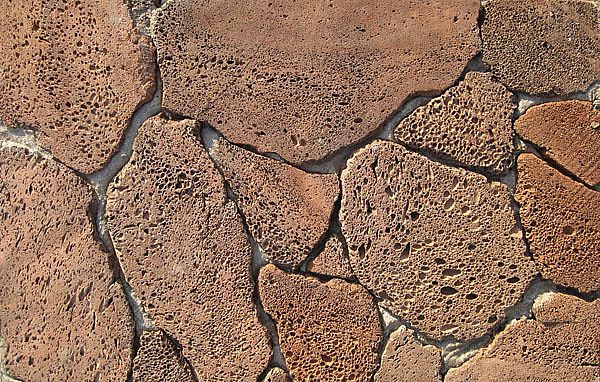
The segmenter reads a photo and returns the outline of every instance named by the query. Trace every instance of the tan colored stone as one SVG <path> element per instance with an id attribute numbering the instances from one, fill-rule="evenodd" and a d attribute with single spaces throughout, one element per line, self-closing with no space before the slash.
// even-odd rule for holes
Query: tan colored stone
<path id="1" fill-rule="evenodd" d="M 401 121 L 394 133 L 395 139 L 411 147 L 425 150 L 438 156 L 491 173 L 497 174 L 506 171 L 513 163 L 513 139 L 512 118 L 516 105 L 513 101 L 513 95 L 501 84 L 492 78 L 492 73 L 468 72 L 464 80 L 427 104 L 418 108 L 410 115 Z"/>
<path id="2" fill-rule="evenodd" d="M 41 1 L 33 0 L 15 0 L 4 6 L 0 24 L 0 117 L 9 128 L 23 126 L 33 129 L 40 144 L 67 165 L 85 173 L 91 173 L 100 169 L 115 151 L 135 109 L 151 97 L 155 87 L 154 51 L 149 40 L 136 34 L 125 2 L 120 0 Z"/>
<path id="3" fill-rule="evenodd" d="M 194 380 L 192 372 L 189 366 L 181 356 L 179 352 L 162 331 L 158 330 L 144 331 L 140 337 L 140 347 L 134 360 L 133 365 L 133 382 L 193 382 Z"/>
<path id="4" fill-rule="evenodd" d="M 232 144 L 221 138 L 213 146 L 211 153 L 217 162 L 230 186 L 237 197 L 237 203 L 245 216 L 250 232 L 269 258 L 279 264 L 296 267 L 303 261 L 327 230 L 334 205 L 339 193 L 339 182 L 336 174 L 314 174 L 308 173 L 274 159 L 255 154 Z"/>
<path id="5" fill-rule="evenodd" d="M 0 332 L 6 344 L 7 352 L 5 359 L 7 374 L 24 381 L 126 381 L 131 358 L 134 325 L 124 293 L 110 268 L 110 257 L 94 239 L 94 229 L 90 217 L 94 214 L 93 195 L 91 190 L 80 177 L 64 166 L 53 161 L 44 159 L 21 148 L 2 148 L 0 152 Z"/>
<path id="6" fill-rule="evenodd" d="M 255 380 L 267 365 L 270 355 L 269 341 L 265 330 L 259 323 L 252 296 L 254 290 L 251 275 L 251 248 L 234 204 L 227 202 L 222 178 L 201 144 L 194 121 L 166 121 L 156 117 L 144 122 L 134 142 L 132 158 L 110 185 L 107 197 L 107 213 L 108 227 L 124 271 L 146 310 L 158 327 L 164 329 L 182 345 L 182 353 L 191 364 L 200 380 Z"/>
<path id="7" fill-rule="evenodd" d="M 264 379 L 263 382 L 292 382 L 290 378 L 287 373 L 283 370 L 279 368 L 275 367 L 270 370 L 267 375 Z"/>
<path id="8" fill-rule="evenodd" d="M 594 1 L 570 1 L 552 0 L 532 1 L 510 0 L 492 0 L 484 2 L 485 15 L 481 30 L 483 42 L 483 60 L 491 65 L 492 72 L 509 88 L 532 94 L 565 94 L 583 90 L 600 77 L 600 28 L 598 28 L 598 8 Z"/>
<path id="9" fill-rule="evenodd" d="M 544 155 L 556 162 L 580 179 L 590 185 L 596 185 L 600 184 L 600 136 L 600 110 L 595 110 L 591 102 L 575 100 L 552 102 L 532 107 L 515 122 L 515 131 L 524 139 L 531 142 L 541 149 Z"/>
<path id="10" fill-rule="evenodd" d="M 322 252 L 307 265 L 307 270 L 311 272 L 324 275 L 349 279 L 355 278 L 354 276 L 347 253 L 344 252 L 344 247 L 341 241 L 337 235 L 333 235 L 328 239 Z"/>
<path id="11" fill-rule="evenodd" d="M 375 141 L 357 152 L 348 162 L 342 174 L 342 199 L 340 215 L 342 230 L 348 244 L 350 261 L 355 274 L 360 282 L 382 299 L 379 304 L 433 338 L 453 336 L 462 340 L 483 335 L 503 317 L 505 308 L 515 304 L 535 275 L 533 264 L 526 255 L 521 232 L 515 220 L 507 187 L 499 182 L 488 182 L 484 176 L 431 161 L 425 157 L 408 151 L 398 144 L 384 141 Z"/>
<path id="12" fill-rule="evenodd" d="M 520 214 L 533 257 L 538 269 L 544 278 L 550 279 L 559 284 L 579 289 L 585 293 L 600 289 L 600 192 L 593 191 L 563 175 L 532 154 L 521 154 L 518 159 L 518 177 L 515 198 L 521 206 Z"/>
<path id="13" fill-rule="evenodd" d="M 336 279 L 323 283 L 314 278 L 285 273 L 272 265 L 268 265 L 260 270 L 258 281 L 259 293 L 265 310 L 273 319 L 278 332 L 281 349 L 292 379 L 296 381 L 320 380 L 327 381 L 366 381 L 372 376 L 377 365 L 377 355 L 382 333 L 376 306 L 368 292 L 359 285 Z"/>
<path id="14" fill-rule="evenodd" d="M 468 62 L 479 50 L 477 23 L 480 1 L 470 0 L 423 2 L 414 0 L 386 1 L 349 0 L 317 1 L 254 1 L 174 0 L 166 3 L 156 14 L 153 31 L 164 88 L 163 106 L 175 113 L 207 121 L 234 143 L 252 145 L 262 152 L 276 152 L 287 161 L 296 164 L 320 159 L 371 134 L 413 93 L 442 91 L 456 80 Z"/>

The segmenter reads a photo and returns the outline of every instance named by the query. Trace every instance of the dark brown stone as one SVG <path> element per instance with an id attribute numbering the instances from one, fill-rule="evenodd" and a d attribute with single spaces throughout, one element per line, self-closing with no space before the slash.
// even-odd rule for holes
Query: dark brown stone
<path id="1" fill-rule="evenodd" d="M 328 239 L 322 252 L 308 264 L 307 269 L 311 272 L 324 275 L 349 279 L 355 278 L 354 276 L 347 253 L 345 253 L 343 244 L 336 234 Z"/>
<path id="2" fill-rule="evenodd" d="M 162 331 L 158 330 L 144 331 L 140 337 L 140 347 L 134 360 L 133 367 L 133 382 L 194 382 L 193 374 L 189 366 L 180 354 L 178 350 Z"/>

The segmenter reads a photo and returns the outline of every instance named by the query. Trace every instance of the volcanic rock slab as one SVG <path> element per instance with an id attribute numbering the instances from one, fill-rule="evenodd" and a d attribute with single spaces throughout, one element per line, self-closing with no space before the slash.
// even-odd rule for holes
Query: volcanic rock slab
<path id="1" fill-rule="evenodd" d="M 126 381 L 131 357 L 134 325 L 125 296 L 110 267 L 109 256 L 94 239 L 94 230 L 90 216 L 94 215 L 92 190 L 73 171 L 53 161 L 44 159 L 21 148 L 2 148 L 0 152 L 0 332 L 7 346 L 6 365 L 8 374 L 23 381 Z"/>
<path id="2" fill-rule="evenodd" d="M 349 279 L 355 278 L 354 276 L 347 253 L 344 252 L 343 244 L 336 234 L 328 239 L 322 252 L 307 265 L 307 270 L 311 272 L 324 275 Z"/>
<path id="3" fill-rule="evenodd" d="M 521 232 L 515 220 L 507 187 L 499 182 L 489 183 L 484 176 L 433 162 L 392 142 L 376 141 L 357 152 L 347 163 L 347 167 L 342 174 L 342 199 L 340 215 L 342 231 L 347 241 L 352 268 L 359 281 L 382 299 L 381 305 L 406 320 L 429 336 L 439 338 L 452 335 L 460 339 L 472 338 L 485 334 L 504 314 L 504 309 L 516 303 L 535 274 L 533 264 L 526 255 Z"/>
<path id="4" fill-rule="evenodd" d="M 156 14 L 153 31 L 163 83 L 163 106 L 175 113 L 207 121 L 234 143 L 252 145 L 262 152 L 275 152 L 288 161 L 296 164 L 320 159 L 367 136 L 375 130 L 412 94 L 420 92 L 439 92 L 453 83 L 479 48 L 477 21 L 480 1 L 468 0 L 423 2 L 411 0 L 373 2 L 365 0 L 297 1 L 288 0 L 265 2 L 241 0 L 224 1 L 206 0 L 175 0 L 167 2 Z"/>
<path id="5" fill-rule="evenodd" d="M 329 226 L 329 220 L 339 193 L 339 182 L 336 174 L 314 174 L 308 173 L 274 159 L 255 154 L 232 144 L 221 138 L 215 142 L 210 152 L 217 162 L 231 188 L 237 197 L 237 203 L 246 218 L 250 232 L 269 258 L 279 264 L 295 267 L 305 259 Z"/>
<path id="6" fill-rule="evenodd" d="M 188 365 L 171 342 L 162 331 L 158 330 L 144 331 L 140 337 L 140 347 L 134 360 L 133 365 L 133 382 L 194 382 L 193 374 Z"/>
<path id="7" fill-rule="evenodd" d="M 509 88 L 532 94 L 564 94 L 584 90 L 594 81 L 600 78 L 600 28 L 598 28 L 598 8 L 594 1 L 567 1 L 553 0 L 531 1 L 509 0 L 492 0 L 485 3 L 484 21 L 481 30 L 483 42 L 483 60 L 491 65 L 492 72 Z"/>
<path id="8" fill-rule="evenodd" d="M 492 78 L 491 73 L 469 72 L 463 81 L 448 90 L 439 97 L 433 99 L 426 105 L 418 108 L 397 126 L 394 133 L 395 139 L 414 148 L 424 149 L 443 158 L 449 159 L 464 165 L 478 168 L 488 172 L 497 174 L 506 171 L 513 162 L 513 143 L 512 116 L 516 105 L 513 101 L 513 95 L 501 84 Z"/>
<path id="9" fill-rule="evenodd" d="M 521 154 L 518 159 L 518 177 L 515 198 L 521 206 L 520 214 L 534 260 L 542 276 L 559 284 L 579 289 L 584 292 L 591 292 L 600 288 L 600 192 L 594 191 L 560 173 L 532 154 Z"/>
<path id="10" fill-rule="evenodd" d="M 40 144 L 62 162 L 84 173 L 91 173 L 103 167 L 117 147 L 135 109 L 151 97 L 155 86 L 154 52 L 150 41 L 136 33 L 125 2 L 121 0 L 108 0 L 102 1 L 82 0 L 75 2 L 57 1 L 14 0 L 5 6 L 0 21 L 0 96 L 0 118 L 9 127 L 27 127 L 33 129 Z"/>
<path id="11" fill-rule="evenodd" d="M 234 204 L 226 201 L 223 180 L 198 138 L 195 123 L 189 120 L 168 122 L 156 117 L 144 122 L 133 144 L 133 156 L 109 187 L 107 198 L 107 224 L 124 271 L 146 310 L 158 327 L 164 329 L 182 345 L 182 353 L 191 364 L 200 380 L 255 380 L 266 366 L 271 354 L 266 330 L 260 325 L 252 299 L 253 287 L 251 276 L 251 248 Z"/>
<path id="12" fill-rule="evenodd" d="M 266 313 L 273 317 L 278 333 L 282 352 L 293 380 L 300 381 L 316 380 L 331 381 L 366 381 L 371 377 L 377 365 L 377 354 L 382 334 L 376 306 L 368 292 L 358 285 L 335 279 L 325 283 L 313 278 L 299 275 L 287 274 L 271 264 L 261 269 L 258 280 L 260 297 Z"/>
<path id="13" fill-rule="evenodd" d="M 530 109 L 515 122 L 515 130 L 522 138 L 531 142 L 541 149 L 544 155 L 556 162 L 580 179 L 590 185 L 596 185 L 600 184 L 600 136 L 600 111 L 593 108 L 592 102 L 570 100 L 561 102 L 555 102 L 534 106 Z"/>
<path id="14" fill-rule="evenodd" d="M 275 367 L 269 371 L 266 377 L 264 378 L 263 382 L 292 382 L 290 378 L 287 373 L 283 370 L 279 368 Z"/>

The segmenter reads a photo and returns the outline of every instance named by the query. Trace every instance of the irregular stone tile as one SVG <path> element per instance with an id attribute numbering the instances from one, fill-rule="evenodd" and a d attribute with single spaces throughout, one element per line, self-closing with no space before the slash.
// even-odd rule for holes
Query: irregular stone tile
<path id="1" fill-rule="evenodd" d="M 308 173 L 274 159 L 255 154 L 232 144 L 221 138 L 215 142 L 210 152 L 217 162 L 230 186 L 237 197 L 237 203 L 245 216 L 250 232 L 269 258 L 277 263 L 289 266 L 297 266 L 304 260 L 328 228 L 329 220 L 339 193 L 339 182 L 336 174 L 314 174 Z"/>
<path id="2" fill-rule="evenodd" d="M 600 192 L 593 191 L 563 175 L 532 154 L 521 154 L 518 159 L 518 176 L 515 197 L 520 206 L 520 215 L 535 263 L 542 276 L 559 284 L 579 289 L 584 292 L 590 292 L 600 288 L 600 218 Z"/>
<path id="3" fill-rule="evenodd" d="M 564 94 L 584 90 L 594 81 L 600 78 L 600 31 L 598 27 L 598 14 L 597 5 L 592 1 L 568 1 L 552 0 L 538 1 L 502 0 L 490 0 L 484 4 L 485 15 L 481 30 L 483 42 L 483 60 L 491 65 L 492 72 L 509 88 L 532 94 L 543 94 L 547 93 Z"/>
<path id="4" fill-rule="evenodd" d="M 600 184 L 600 152 L 597 147 L 600 143 L 600 110 L 595 110 L 591 102 L 575 100 L 555 102 L 534 106 L 530 109 L 515 122 L 515 130 L 522 138 L 533 143 L 542 150 L 544 155 L 556 162 L 583 181 L 591 185 Z"/>
<path id="5" fill-rule="evenodd" d="M 440 350 L 433 346 L 424 346 L 415 339 L 412 331 L 404 327 L 402 327 L 391 333 L 382 356 L 381 365 L 375 377 L 375 382 L 442 382 L 440 373 L 441 363 L 441 354 Z"/>
<path id="6" fill-rule="evenodd" d="M 340 215 L 341 226 L 349 248 L 349 255 L 353 270 L 359 281 L 382 299 L 380 305 L 406 320 L 429 336 L 439 338 L 451 335 L 460 339 L 473 338 L 484 334 L 504 316 L 504 309 L 516 303 L 535 274 L 533 264 L 525 254 L 525 246 L 511 208 L 511 200 L 507 187 L 499 182 L 488 182 L 484 176 L 431 161 L 425 157 L 408 151 L 398 144 L 384 141 L 375 141 L 357 152 L 347 163 L 347 167 L 342 174 L 342 199 Z"/>
<path id="7" fill-rule="evenodd" d="M 283 370 L 279 368 L 275 367 L 270 370 L 267 375 L 263 380 L 263 382 L 291 382 L 291 380 L 287 373 Z"/>
<path id="8" fill-rule="evenodd" d="M 479 49 L 477 22 L 480 2 L 473 0 L 431 3 L 412 0 L 376 2 L 363 0 L 301 1 L 284 0 L 275 2 L 241 1 L 175 0 L 167 3 L 156 13 L 153 31 L 163 83 L 163 106 L 175 113 L 207 121 L 234 143 L 252 145 L 262 152 L 276 152 L 286 160 L 295 164 L 321 159 L 339 149 L 361 140 L 374 131 L 411 95 L 418 92 L 438 92 L 452 84 Z"/>
<path id="9" fill-rule="evenodd" d="M 169 333 L 183 346 L 182 353 L 191 364 L 200 380 L 254 380 L 265 368 L 270 356 L 270 347 L 265 329 L 260 325 L 252 298 L 253 286 L 251 275 L 251 248 L 236 209 L 232 202 L 227 202 L 222 178 L 201 144 L 194 121 L 166 121 L 156 117 L 144 122 L 134 142 L 132 158 L 111 184 L 107 196 L 107 225 L 123 269 L 146 311 L 153 319 L 156 325 Z"/>
<path id="10" fill-rule="evenodd" d="M 6 344 L 6 374 L 24 381 L 123 381 L 127 378 L 132 350 L 134 325 L 124 293 L 110 267 L 110 257 L 94 239 L 92 191 L 81 178 L 64 166 L 53 161 L 44 159 L 21 148 L 2 148 L 0 153 L 0 332 Z"/>
<path id="11" fill-rule="evenodd" d="M 512 323 L 496 337 L 490 346 L 457 369 L 451 369 L 444 379 L 449 382 L 472 382 L 476 381 L 495 382 L 505 381 L 526 382 L 534 381 L 545 382 L 592 382 L 600 379 L 600 370 L 597 366 L 600 362 L 600 305 L 598 301 L 588 303 L 575 297 L 559 294 L 542 295 L 532 308 L 536 319 L 522 319 Z"/>
<path id="12" fill-rule="evenodd" d="M 102 168 L 116 149 L 135 109 L 151 97 L 155 87 L 154 51 L 148 38 L 139 36 L 135 31 L 125 2 L 117 0 L 92 1 L 82 0 L 76 2 L 54 1 L 14 0 L 4 8 L 0 24 L 0 88 L 0 118 L 9 127 L 25 126 L 33 129 L 40 144 L 62 162 L 84 173 L 91 173 Z"/>
<path id="13" fill-rule="evenodd" d="M 194 380 L 192 372 L 188 365 L 168 338 L 160 330 L 144 331 L 140 337 L 140 347 L 134 360 L 133 365 L 133 382 L 193 382 Z"/>
<path id="14" fill-rule="evenodd" d="M 492 73 L 468 72 L 464 80 L 427 104 L 418 108 L 410 115 L 401 121 L 394 131 L 394 139 L 414 148 L 424 149 L 441 157 L 495 174 L 505 172 L 513 163 L 513 143 L 512 116 L 516 105 L 513 101 L 513 95 L 501 84 L 492 78 Z"/>
<path id="15" fill-rule="evenodd" d="M 377 355 L 382 333 L 376 307 L 369 293 L 360 286 L 336 279 L 323 283 L 314 278 L 285 273 L 272 265 L 268 265 L 260 270 L 258 281 L 260 297 L 266 313 L 274 320 L 278 332 L 281 349 L 292 379 L 297 381 L 322 380 L 366 381 L 371 377 L 377 365 Z"/>
<path id="16" fill-rule="evenodd" d="M 336 234 L 328 239 L 322 252 L 308 264 L 307 269 L 308 271 L 324 275 L 349 279 L 355 278 L 348 257 L 348 256 L 344 251 L 343 244 Z"/>

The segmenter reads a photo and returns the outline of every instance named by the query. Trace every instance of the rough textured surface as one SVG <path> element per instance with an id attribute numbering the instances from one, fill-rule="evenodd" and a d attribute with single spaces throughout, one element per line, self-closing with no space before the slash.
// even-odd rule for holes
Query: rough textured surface
<path id="1" fill-rule="evenodd" d="M 485 3 L 485 17 L 481 30 L 483 42 L 483 58 L 491 67 L 494 74 L 509 88 L 532 94 L 552 93 L 563 94 L 586 89 L 590 83 L 600 78 L 600 32 L 598 26 L 598 8 L 594 1 L 572 1 L 550 0 L 532 1 L 510 0 L 490 0 Z"/>
<path id="2" fill-rule="evenodd" d="M 441 354 L 440 350 L 433 346 L 424 346 L 415 339 L 413 332 L 408 329 L 402 327 L 391 333 L 382 356 L 381 365 L 375 376 L 375 382 L 441 382 L 442 380 L 440 373 L 441 363 Z"/>
<path id="3" fill-rule="evenodd" d="M 427 2 L 411 0 L 376 2 L 364 0 L 302 1 L 285 0 L 276 2 L 193 0 L 174 0 L 167 3 L 157 14 L 153 31 L 157 45 L 159 65 L 164 83 L 163 106 L 176 113 L 207 121 L 233 142 L 253 145 L 262 152 L 276 152 L 290 162 L 297 163 L 319 159 L 366 136 L 373 131 L 414 92 L 440 91 L 452 84 L 478 49 L 477 19 L 480 4 L 477 0 L 439 1 Z"/>
<path id="4" fill-rule="evenodd" d="M 439 97 L 433 99 L 426 105 L 418 108 L 397 126 L 394 133 L 395 139 L 414 148 L 422 149 L 447 159 L 492 173 L 501 173 L 507 170 L 513 162 L 513 142 L 512 117 L 516 104 L 512 101 L 513 95 L 492 77 L 491 73 L 469 72 L 460 84 L 451 88 Z"/>
<path id="5" fill-rule="evenodd" d="M 258 282 L 260 297 L 266 312 L 273 318 L 279 335 L 281 349 L 292 378 L 297 381 L 321 380 L 326 381 L 365 381 L 369 379 L 377 365 L 377 354 L 382 334 L 376 306 L 368 292 L 358 285 L 339 280 L 332 280 L 326 283 L 322 283 L 316 279 L 299 275 L 287 274 L 272 265 L 268 265 L 260 270 Z"/>
<path id="6" fill-rule="evenodd" d="M 167 331 L 183 346 L 182 353 L 191 363 L 200 380 L 255 380 L 269 361 L 270 350 L 266 333 L 260 324 L 252 300 L 253 286 L 251 275 L 251 250 L 239 216 L 233 203 L 227 202 L 222 178 L 202 146 L 193 121 L 169 122 L 153 117 L 141 127 L 133 146 L 133 156 L 109 187 L 106 217 L 116 251 L 128 280 L 157 326 Z"/>
<path id="7" fill-rule="evenodd" d="M 217 162 L 230 186 L 237 197 L 237 202 L 245 217 L 252 235 L 271 260 L 287 266 L 296 266 L 305 259 L 328 228 L 330 216 L 339 193 L 339 183 L 336 174 L 311 174 L 270 158 L 255 154 L 232 144 L 220 138 L 211 149 L 211 153 Z"/>
<path id="8" fill-rule="evenodd" d="M 140 347 L 134 360 L 133 367 L 133 382 L 194 382 L 192 372 L 188 365 L 168 338 L 159 330 L 152 331 L 145 331 L 140 337 Z"/>
<path id="9" fill-rule="evenodd" d="M 91 219 L 92 192 L 82 179 L 64 166 L 38 157 L 21 148 L 0 148 L 0 332 L 7 346 L 6 367 L 9 375 L 24 381 L 125 381 L 129 367 L 134 327 L 123 291 L 116 281 L 109 264 L 109 256 L 94 239 L 94 232 Z"/>
<path id="10" fill-rule="evenodd" d="M 10 127 L 26 126 L 34 130 L 41 145 L 53 153 L 60 161 L 82 172 L 90 173 L 100 169 L 108 160 L 117 147 L 135 109 L 152 95 L 154 88 L 154 54 L 150 42 L 135 32 L 126 4 L 118 0 L 95 1 L 81 0 L 76 2 L 56 1 L 14 0 L 4 7 L 0 19 L 0 85 L 0 118 Z"/>
<path id="11" fill-rule="evenodd" d="M 349 161 L 342 175 L 343 196 L 340 214 L 342 230 L 348 244 L 350 260 L 355 274 L 362 283 L 382 299 L 380 304 L 432 337 L 438 338 L 451 335 L 463 339 L 482 335 L 502 318 L 505 308 L 516 303 L 534 275 L 533 265 L 526 255 L 520 229 L 516 224 L 507 187 L 497 182 L 490 183 L 481 175 L 433 162 L 418 154 L 409 152 L 400 145 L 383 141 L 376 141 L 358 151 Z"/>
<path id="12" fill-rule="evenodd" d="M 585 293 L 600 289 L 600 193 L 589 189 L 565 176 L 531 154 L 521 154 L 518 159 L 518 178 L 515 198 L 521 206 L 520 214 L 534 260 L 542 276 L 562 285 L 576 288 Z"/>
<path id="13" fill-rule="evenodd" d="M 292 382 L 288 374 L 283 370 L 279 368 L 275 367 L 269 371 L 267 375 L 263 380 L 263 382 Z"/>
<path id="14" fill-rule="evenodd" d="M 328 239 L 322 252 L 308 264 L 307 269 L 308 271 L 324 275 L 349 279 L 355 278 L 349 261 L 348 254 L 344 252 L 344 248 L 343 244 L 337 235 L 333 235 Z"/>
<path id="15" fill-rule="evenodd" d="M 600 152 L 598 148 L 600 144 L 600 111 L 593 108 L 592 102 L 572 100 L 571 101 L 555 102 L 534 106 L 530 109 L 515 122 L 515 130 L 522 138 L 531 142 L 541 149 L 544 155 L 556 162 L 580 179 L 590 185 L 600 185 Z"/>
<path id="16" fill-rule="evenodd" d="M 136 26 L 139 32 L 145 35 L 149 35 L 150 33 L 151 16 L 153 11 L 156 9 L 157 5 L 160 5 L 160 0 L 127 0 L 128 5 L 132 16 L 133 16 Z"/>
<path id="17" fill-rule="evenodd" d="M 589 303 L 572 296 L 556 294 L 544 295 L 537 300 L 533 308 L 535 319 L 522 319 L 509 325 L 506 330 L 499 334 L 488 348 L 457 369 L 451 369 L 444 379 L 449 382 L 472 382 L 476 381 L 495 382 L 513 381 L 520 382 L 593 382 L 600 380 L 600 341 L 600 301 Z"/>

